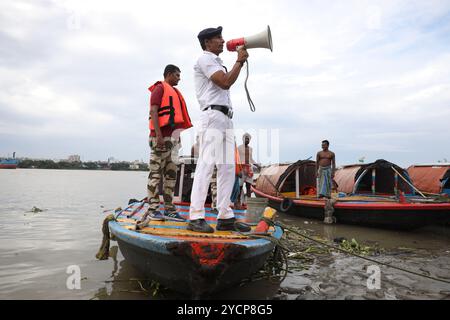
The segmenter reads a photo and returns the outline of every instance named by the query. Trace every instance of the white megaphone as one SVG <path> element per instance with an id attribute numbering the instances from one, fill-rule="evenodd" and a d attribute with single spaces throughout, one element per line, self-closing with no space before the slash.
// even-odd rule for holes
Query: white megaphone
<path id="1" fill-rule="evenodd" d="M 267 28 L 263 31 L 254 35 L 246 37 L 230 40 L 226 44 L 228 51 L 236 51 L 238 47 L 243 46 L 247 49 L 258 48 L 264 48 L 268 49 L 273 50 L 273 46 L 270 28 L 268 25 Z"/>

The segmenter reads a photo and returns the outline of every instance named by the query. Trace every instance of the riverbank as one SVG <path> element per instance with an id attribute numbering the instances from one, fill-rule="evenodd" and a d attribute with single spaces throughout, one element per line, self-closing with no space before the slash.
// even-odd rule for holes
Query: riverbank
<path id="1" fill-rule="evenodd" d="M 125 171 L 148 171 L 148 164 L 137 162 L 128 162 L 126 161 L 111 163 L 99 161 L 91 162 L 93 161 L 85 162 L 54 161 L 52 160 L 20 160 L 16 168 L 29 169 L 42 169 L 75 170 L 102 170 Z"/>
<path id="2" fill-rule="evenodd" d="M 310 220 L 282 215 L 279 219 L 284 223 L 301 231 L 318 240 L 353 252 L 379 262 L 378 264 L 320 245 L 291 233 L 287 232 L 287 242 L 294 253 L 290 255 L 289 261 L 291 272 L 282 284 L 274 299 L 287 299 L 314 300 L 329 299 L 348 300 L 385 299 L 389 300 L 432 299 L 450 299 L 450 229 L 443 226 L 432 226 L 408 232 L 376 229 L 344 225 L 326 225 L 319 221 Z M 387 264 L 422 274 L 422 277 L 382 265 Z M 379 283 L 374 282 L 377 270 L 379 273 Z M 438 281 L 425 277 L 428 276 L 444 280 Z"/>

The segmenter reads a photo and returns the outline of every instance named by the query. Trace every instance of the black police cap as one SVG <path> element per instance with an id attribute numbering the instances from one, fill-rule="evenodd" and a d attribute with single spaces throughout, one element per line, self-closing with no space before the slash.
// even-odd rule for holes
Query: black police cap
<path id="1" fill-rule="evenodd" d="M 198 38 L 200 41 L 211 38 L 218 35 L 221 35 L 222 31 L 222 27 L 220 26 L 216 28 L 208 28 L 203 30 L 198 34 Z"/>

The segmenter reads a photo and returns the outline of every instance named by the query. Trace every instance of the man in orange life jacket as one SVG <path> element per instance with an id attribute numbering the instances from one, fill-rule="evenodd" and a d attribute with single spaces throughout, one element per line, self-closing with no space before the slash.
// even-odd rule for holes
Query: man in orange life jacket
<path id="1" fill-rule="evenodd" d="M 177 174 L 177 167 L 173 158 L 178 156 L 179 145 L 180 141 L 179 135 L 182 130 L 192 127 L 192 123 L 188 114 L 185 101 L 180 91 L 174 88 L 180 80 L 180 70 L 177 66 L 171 65 L 167 65 L 164 71 L 164 82 L 158 81 L 148 89 L 151 91 L 150 112 L 150 136 L 149 143 L 151 150 L 151 157 L 149 167 L 150 170 L 148 180 L 148 198 L 149 208 L 142 222 L 138 223 L 138 227 L 142 227 L 148 224 L 149 220 L 161 220 L 186 221 L 177 212 L 173 202 L 173 191 L 175 186 Z M 164 177 L 163 182 L 163 195 L 165 208 L 165 212 L 163 215 L 159 209 L 160 202 L 159 197 L 159 188 L 162 176 Z"/>

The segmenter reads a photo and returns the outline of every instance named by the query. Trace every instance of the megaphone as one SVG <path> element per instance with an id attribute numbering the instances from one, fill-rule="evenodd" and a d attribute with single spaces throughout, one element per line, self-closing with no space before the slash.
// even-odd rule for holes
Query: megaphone
<path id="1" fill-rule="evenodd" d="M 258 48 L 264 48 L 268 49 L 273 50 L 273 47 L 271 33 L 269 25 L 264 31 L 263 31 L 254 35 L 246 37 L 230 40 L 226 44 L 228 51 L 236 51 L 238 46 L 243 46 L 247 49 Z"/>

